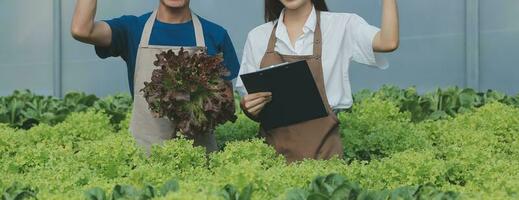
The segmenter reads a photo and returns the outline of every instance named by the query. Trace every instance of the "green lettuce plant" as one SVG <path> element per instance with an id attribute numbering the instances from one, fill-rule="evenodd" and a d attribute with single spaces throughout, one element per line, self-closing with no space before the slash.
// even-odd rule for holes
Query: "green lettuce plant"
<path id="1" fill-rule="evenodd" d="M 102 189 L 97 187 L 90 189 L 85 192 L 85 198 L 88 200 L 120 200 L 131 199 L 148 200 L 156 198 L 163 197 L 167 195 L 171 192 L 175 192 L 179 190 L 179 183 L 175 180 L 170 180 L 165 183 L 160 187 L 155 187 L 151 185 L 147 184 L 141 189 L 139 189 L 129 185 L 117 185 L 112 189 L 111 196 L 107 195 L 107 192 Z"/>
<path id="2" fill-rule="evenodd" d="M 3 191 L 0 190 L 0 199 L 3 200 L 18 200 L 33 199 L 37 199 L 36 197 L 38 192 L 37 189 L 35 189 L 29 186 L 24 186 L 17 182 L 15 182 L 8 188 Z"/>
<path id="3" fill-rule="evenodd" d="M 287 200 L 372 200 L 401 199 L 413 200 L 432 199 L 451 200 L 458 199 L 458 193 L 454 192 L 441 192 L 438 188 L 431 184 L 427 184 L 419 186 L 408 186 L 397 188 L 393 190 L 370 190 L 364 189 L 359 185 L 346 179 L 345 177 L 335 174 L 331 174 L 327 176 L 320 176 L 314 179 L 309 185 L 307 189 L 294 189 L 287 193 Z"/>
<path id="4" fill-rule="evenodd" d="M 121 94 L 100 99 L 94 95 L 88 95 L 82 92 L 69 92 L 61 99 L 49 96 L 37 95 L 27 90 L 15 91 L 11 96 L 0 97 L 0 123 L 5 123 L 15 128 L 29 129 L 40 124 L 45 124 L 54 125 L 64 121 L 71 113 L 84 112 L 93 107 L 97 111 L 104 112 L 110 115 L 112 124 L 117 126 L 125 117 L 130 110 L 132 102 L 132 98 L 127 94 Z"/>
<path id="5" fill-rule="evenodd" d="M 134 190 L 156 195 L 153 199 L 222 199 L 222 188 L 229 184 L 236 188 L 226 187 L 230 198 L 241 198 L 248 195 L 248 190 L 241 190 L 250 184 L 255 191 L 250 196 L 252 200 L 275 199 L 286 199 L 288 192 L 295 188 L 300 190 L 298 198 L 305 199 L 309 195 L 331 197 L 346 182 L 357 184 L 360 189 L 356 199 L 390 199 L 388 195 L 397 199 L 450 199 L 459 194 L 458 198 L 464 199 L 519 199 L 519 121 L 519 109 L 510 104 L 501 102 L 501 95 L 496 94 L 489 95 L 498 100 L 487 101 L 484 105 L 442 120 L 411 121 L 409 112 L 402 112 L 396 102 L 378 97 L 368 97 L 360 103 L 349 113 L 340 113 L 342 135 L 348 160 L 308 160 L 290 164 L 262 139 L 249 139 L 257 129 L 257 124 L 245 120 L 236 124 L 228 123 L 219 128 L 227 142 L 223 150 L 207 156 L 204 148 L 194 147 L 191 140 L 176 139 L 154 147 L 150 157 L 146 157 L 127 129 L 128 117 L 120 123 L 121 130 L 115 129 L 109 115 L 94 109 L 68 115 L 66 120 L 55 125 L 39 124 L 28 130 L 13 128 L 7 124 L 0 124 L 0 192 L 8 191 L 11 198 L 23 192 L 24 187 L 36 192 L 37 199 L 85 199 L 84 193 L 92 188 L 100 188 L 91 194 L 110 199 L 114 190 L 120 198 L 131 192 L 123 185 L 131 185 Z M 165 196 L 158 196 L 160 188 L 150 189 L 147 185 L 158 186 L 174 178 L 182 188 L 176 192 L 170 192 Z M 322 177 L 332 173 L 342 175 L 346 181 L 320 181 L 312 184 L 314 177 Z M 12 188 L 14 182 L 22 183 L 22 187 Z M 114 188 L 118 183 L 122 187 Z"/>

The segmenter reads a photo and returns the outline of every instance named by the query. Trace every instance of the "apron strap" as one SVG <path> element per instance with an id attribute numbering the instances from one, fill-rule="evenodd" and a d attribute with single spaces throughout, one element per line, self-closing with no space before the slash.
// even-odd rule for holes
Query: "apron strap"
<path id="1" fill-rule="evenodd" d="M 314 33 L 313 53 L 313 56 L 317 58 L 319 60 L 321 60 L 322 52 L 322 40 L 321 21 L 321 15 L 320 11 L 316 11 L 316 27 Z"/>
<path id="2" fill-rule="evenodd" d="M 321 25 L 321 20 L 320 11 L 316 11 L 316 27 L 314 33 L 313 54 L 313 56 L 320 60 L 321 59 L 322 51 L 322 38 Z M 277 40 L 276 36 L 276 32 L 278 24 L 278 22 L 275 22 L 274 27 L 270 36 L 266 53 L 275 53 L 275 47 Z"/>
<path id="3" fill-rule="evenodd" d="M 154 24 L 157 16 L 157 10 L 154 10 L 148 19 L 144 27 L 141 38 L 140 43 L 140 47 L 150 47 L 149 43 Z M 205 47 L 205 40 L 202 25 L 198 16 L 191 11 L 191 16 L 194 27 L 195 36 L 196 42 L 196 46 L 199 47 Z"/>
<path id="4" fill-rule="evenodd" d="M 272 23 L 274 23 L 274 27 L 270 36 L 266 53 L 269 54 L 275 53 L 275 45 L 277 41 L 276 35 L 276 31 L 278 23 L 279 22 Z"/>
<path id="5" fill-rule="evenodd" d="M 203 29 L 202 25 L 198 16 L 191 11 L 192 18 L 196 40 L 196 46 L 199 47 L 205 47 L 205 41 Z"/>

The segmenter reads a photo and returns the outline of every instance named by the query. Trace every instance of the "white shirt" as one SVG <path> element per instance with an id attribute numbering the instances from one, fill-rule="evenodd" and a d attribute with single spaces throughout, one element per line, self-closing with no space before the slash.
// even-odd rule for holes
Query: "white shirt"
<path id="1" fill-rule="evenodd" d="M 372 44 L 373 39 L 379 31 L 378 28 L 370 25 L 363 19 L 356 14 L 344 13 L 321 12 L 322 48 L 322 56 L 323 74 L 328 101 L 333 109 L 342 109 L 351 107 L 353 102 L 352 98 L 349 75 L 349 68 L 351 60 L 364 64 L 374 66 L 383 69 L 388 67 L 387 61 L 373 51 Z M 303 29 L 303 33 L 297 40 L 294 47 L 291 44 L 286 27 L 283 22 L 284 12 L 282 12 L 278 21 L 278 27 L 275 34 L 277 39 L 275 50 L 281 54 L 290 55 L 313 55 L 313 43 L 315 27 L 317 21 L 315 7 L 306 22 Z M 241 65 L 240 74 L 244 74 L 257 71 L 260 67 L 260 63 L 267 49 L 268 43 L 274 24 L 271 22 L 259 26 L 250 31 L 244 49 L 243 56 Z M 242 95 L 246 94 L 246 90 L 239 76 L 236 84 L 236 88 Z M 287 77 L 286 81 L 290 81 L 290 77 Z"/>

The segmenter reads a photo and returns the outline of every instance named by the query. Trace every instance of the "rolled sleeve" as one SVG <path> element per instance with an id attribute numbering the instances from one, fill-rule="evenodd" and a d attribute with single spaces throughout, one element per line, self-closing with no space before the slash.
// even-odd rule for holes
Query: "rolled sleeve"
<path id="1" fill-rule="evenodd" d="M 252 45 L 249 37 L 246 42 L 244 47 L 241 66 L 239 74 L 241 74 L 240 75 L 254 72 L 258 70 L 259 68 L 259 63 L 257 63 L 255 57 L 254 59 L 254 54 Z M 248 94 L 246 89 L 241 79 L 242 78 L 238 76 L 236 83 L 236 89 L 241 96 L 244 96 Z"/>
<path id="2" fill-rule="evenodd" d="M 352 56 L 354 61 L 363 64 L 376 67 L 381 69 L 385 69 L 389 67 L 389 64 L 386 59 L 382 54 L 374 52 L 373 45 L 373 41 L 376 35 L 380 30 L 380 29 L 374 26 L 368 24 L 364 19 L 357 15 L 353 15 L 349 25 L 351 31 L 349 43 L 353 45 L 353 49 Z"/>
<path id="3" fill-rule="evenodd" d="M 108 24 L 111 30 L 112 34 L 111 42 L 110 46 L 105 47 L 99 46 L 95 46 L 95 50 L 98 57 L 102 58 L 115 57 L 121 57 L 126 58 L 128 51 L 128 39 L 129 21 L 132 16 L 121 16 L 123 17 L 116 18 L 109 20 L 102 20 Z"/>

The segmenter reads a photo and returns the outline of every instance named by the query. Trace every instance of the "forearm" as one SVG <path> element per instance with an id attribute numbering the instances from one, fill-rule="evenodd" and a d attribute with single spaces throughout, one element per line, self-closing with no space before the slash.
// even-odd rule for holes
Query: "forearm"
<path id="1" fill-rule="evenodd" d="M 111 41 L 111 30 L 105 22 L 95 22 L 95 19 L 97 7 L 97 0 L 77 0 L 75 10 L 72 21 L 71 28 L 71 32 L 73 37 L 79 41 L 91 44 L 97 45 L 106 46 L 110 45 Z"/>
<path id="2" fill-rule="evenodd" d="M 92 31 L 94 27 L 94 23 L 96 12 L 97 4 L 97 0 L 77 0 L 75 10 L 72 21 L 71 30 L 73 35 L 82 36 L 84 37 L 89 35 Z"/>
<path id="3" fill-rule="evenodd" d="M 397 0 L 383 0 L 382 18 L 381 22 L 382 22 L 380 31 L 375 37 L 373 44 L 374 50 L 378 52 L 388 52 L 393 51 L 397 49 L 399 45 L 399 20 L 398 11 Z"/>

